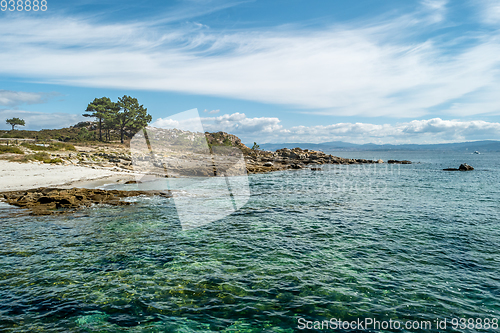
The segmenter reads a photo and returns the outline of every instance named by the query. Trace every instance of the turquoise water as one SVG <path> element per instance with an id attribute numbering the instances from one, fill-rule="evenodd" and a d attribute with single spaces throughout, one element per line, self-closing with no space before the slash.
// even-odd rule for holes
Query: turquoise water
<path id="1" fill-rule="evenodd" d="M 314 321 L 341 319 L 375 318 L 379 320 L 434 320 L 438 318 L 500 318 L 500 227 L 499 187 L 500 153 L 485 154 L 424 152 L 338 152 L 341 157 L 407 159 L 418 162 L 412 165 L 324 166 L 321 172 L 302 170 L 250 176 L 251 198 L 243 208 L 219 221 L 191 230 L 181 230 L 172 198 L 136 198 L 136 205 L 124 207 L 93 207 L 72 215 L 53 217 L 11 216 L 16 209 L 0 206 L 0 331 L 7 332 L 297 332 L 299 319 Z M 472 172 L 443 172 L 443 168 L 456 167 L 465 162 L 477 168 Z"/>

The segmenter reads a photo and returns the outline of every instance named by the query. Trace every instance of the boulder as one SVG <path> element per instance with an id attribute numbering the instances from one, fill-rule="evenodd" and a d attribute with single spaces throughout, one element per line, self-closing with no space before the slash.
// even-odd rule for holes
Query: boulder
<path id="1" fill-rule="evenodd" d="M 463 165 L 462 163 L 458 169 L 454 168 L 448 168 L 442 170 L 444 171 L 471 171 L 475 169 L 471 166 L 465 163 Z"/>
<path id="2" fill-rule="evenodd" d="M 262 165 L 265 167 L 272 167 L 273 165 L 273 163 L 271 162 L 267 162 Z"/>
<path id="3" fill-rule="evenodd" d="M 463 164 L 461 164 L 459 168 L 460 171 L 471 171 L 475 169 L 471 166 L 465 163 Z"/>

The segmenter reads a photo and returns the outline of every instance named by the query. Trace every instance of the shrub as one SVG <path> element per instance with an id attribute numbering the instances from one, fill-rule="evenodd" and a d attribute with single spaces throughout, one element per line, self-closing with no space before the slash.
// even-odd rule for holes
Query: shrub
<path id="1" fill-rule="evenodd" d="M 47 159 L 42 162 L 46 163 L 58 163 L 62 162 L 62 159 L 58 158 L 53 158 L 55 159 Z"/>
<path id="2" fill-rule="evenodd" d="M 24 136 L 22 134 L 14 132 L 15 133 L 6 133 L 1 136 L 3 138 L 24 138 Z"/>
<path id="3" fill-rule="evenodd" d="M 23 154 L 25 153 L 17 147 L 11 146 L 2 146 L 4 145 L 0 146 L 0 154 L 6 153 Z"/>
<path id="4" fill-rule="evenodd" d="M 56 143 L 51 143 L 48 147 L 44 146 L 35 145 L 35 144 L 26 143 L 22 143 L 21 145 L 29 149 L 37 151 L 54 151 L 63 150 L 72 151 L 76 151 L 76 149 L 72 144 L 61 142 L 54 142 Z"/>
<path id="5" fill-rule="evenodd" d="M 51 143 L 50 147 L 56 148 L 58 149 L 51 149 L 54 150 L 61 150 L 72 151 L 76 151 L 76 149 L 72 144 L 61 142 Z"/>
<path id="6" fill-rule="evenodd" d="M 58 163 L 63 162 L 62 159 L 58 158 L 54 158 L 52 159 L 50 155 L 47 153 L 43 152 L 39 152 L 34 154 L 24 156 L 19 162 L 27 162 L 31 160 L 35 160 L 40 161 L 44 163 Z"/>
<path id="7" fill-rule="evenodd" d="M 50 160 L 50 156 L 49 154 L 40 152 L 41 153 L 36 153 L 32 155 L 28 155 L 28 158 L 40 161 Z"/>

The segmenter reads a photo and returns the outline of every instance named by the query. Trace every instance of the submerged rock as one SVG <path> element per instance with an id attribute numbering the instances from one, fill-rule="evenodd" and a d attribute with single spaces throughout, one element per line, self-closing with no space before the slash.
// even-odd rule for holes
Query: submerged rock
<path id="1" fill-rule="evenodd" d="M 47 188 L 39 188 L 25 191 L 16 191 L 0 193 L 0 198 L 9 204 L 30 210 L 30 215 L 50 215 L 71 212 L 83 207 L 87 207 L 93 204 L 105 204 L 117 206 L 122 205 L 130 205 L 130 202 L 122 201 L 119 199 L 123 198 L 143 195 L 148 196 L 153 196 L 172 197 L 171 193 L 163 191 L 132 191 L 110 190 L 75 188 L 69 189 Z"/>

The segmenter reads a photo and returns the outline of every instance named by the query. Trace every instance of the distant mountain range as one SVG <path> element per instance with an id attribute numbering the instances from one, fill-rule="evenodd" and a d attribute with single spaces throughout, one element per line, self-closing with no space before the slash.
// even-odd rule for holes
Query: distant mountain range
<path id="1" fill-rule="evenodd" d="M 330 151 L 372 151 L 376 150 L 381 151 L 410 150 L 458 151 L 477 151 L 481 152 L 492 151 L 500 151 L 500 141 L 486 140 L 484 141 L 465 142 L 457 143 L 433 144 L 398 144 L 400 145 L 386 144 L 381 145 L 375 144 L 356 144 L 339 141 L 326 142 L 317 144 L 311 143 L 287 143 L 265 144 L 260 144 L 261 149 L 273 151 L 283 148 L 289 148 L 291 149 L 297 147 L 304 149 Z"/>

